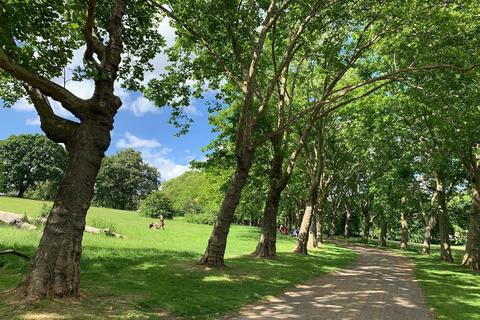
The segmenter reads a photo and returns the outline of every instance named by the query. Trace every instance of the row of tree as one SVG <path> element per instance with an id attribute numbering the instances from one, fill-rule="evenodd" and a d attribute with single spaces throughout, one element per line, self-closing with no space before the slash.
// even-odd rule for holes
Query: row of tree
<path id="1" fill-rule="evenodd" d="M 407 208 L 412 202 L 412 177 L 421 182 L 417 194 L 426 195 L 431 180 L 435 179 L 435 195 L 440 207 L 436 209 L 442 238 L 442 256 L 448 256 L 445 201 L 449 193 L 449 165 L 460 161 L 468 175 L 473 202 L 464 264 L 478 270 L 480 261 L 478 143 L 467 132 L 478 105 L 477 95 L 479 31 L 477 2 L 432 0 L 350 1 L 292 0 L 246 1 L 149 0 L 143 1 L 116 0 L 107 2 L 74 1 L 28 2 L 19 7 L 15 2 L 5 2 L 0 13 L 0 95 L 7 106 L 21 97 L 28 97 L 40 115 L 41 126 L 49 139 L 64 144 L 70 157 L 41 240 L 26 277 L 18 289 L 30 299 L 52 296 L 77 296 L 79 292 L 79 264 L 85 216 L 94 196 L 96 178 L 109 143 L 114 117 L 123 102 L 115 93 L 115 82 L 130 90 L 140 90 L 157 105 L 173 108 L 171 122 L 185 131 L 190 123 L 183 110 L 192 97 L 200 97 L 205 90 L 217 93 L 209 111 L 221 111 L 213 121 L 220 136 L 208 146 L 212 151 L 206 166 L 220 163 L 231 172 L 215 224 L 201 263 L 214 267 L 223 266 L 229 229 L 241 200 L 242 191 L 252 188 L 263 203 L 262 233 L 255 251 L 258 257 L 275 258 L 277 221 L 282 208 L 298 201 L 300 231 L 295 252 L 306 254 L 308 233 L 323 235 L 323 208 L 357 204 L 365 218 L 367 237 L 374 216 L 387 221 L 390 214 L 402 212 L 404 231 L 409 221 Z M 74 50 L 84 48 L 84 61 L 71 75 L 73 80 L 92 80 L 95 88 L 92 98 L 82 99 L 53 80 L 63 75 Z M 152 70 L 152 61 L 165 44 L 157 26 L 166 17 L 176 32 L 175 45 L 164 50 L 170 62 L 164 73 L 145 84 L 144 73 Z M 61 117 L 53 112 L 50 100 L 55 100 L 76 117 L 75 121 Z M 414 130 L 430 128 L 440 140 L 430 141 L 432 134 Z M 432 164 L 428 169 L 413 169 L 413 164 Z M 426 113 L 426 125 L 416 113 L 422 110 Z M 465 137 L 460 140 L 451 140 L 450 128 L 455 128 L 453 137 Z M 336 194 L 342 195 L 352 201 L 340 201 Z M 391 105 L 399 105 L 399 111 L 391 112 Z"/>

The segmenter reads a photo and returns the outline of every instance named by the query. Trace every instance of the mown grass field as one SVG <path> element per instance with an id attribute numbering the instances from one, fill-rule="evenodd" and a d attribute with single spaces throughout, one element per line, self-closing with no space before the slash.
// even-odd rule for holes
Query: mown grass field
<path id="1" fill-rule="evenodd" d="M 462 259 L 464 250 L 464 246 L 452 246 L 452 253 L 454 257 L 455 263 L 447 262 L 440 260 L 439 245 L 431 245 L 431 252 L 429 256 L 420 255 L 422 248 L 421 244 L 409 243 L 409 247 L 407 251 L 400 250 L 398 241 L 387 241 L 387 249 L 408 256 L 416 265 L 415 273 L 417 280 L 421 286 L 425 296 L 427 304 L 433 311 L 437 320 L 480 320 L 480 275 L 469 271 L 459 265 Z M 375 241 L 371 241 L 369 245 L 378 247 Z M 359 242 L 359 239 L 355 239 L 354 242 Z"/>
<path id="2" fill-rule="evenodd" d="M 293 285 L 322 274 L 328 273 L 349 265 L 356 256 L 351 250 L 326 244 L 319 250 L 312 251 L 310 256 L 302 257 L 291 253 L 294 243 L 292 238 L 280 237 L 278 243 L 278 259 L 274 261 L 264 261 L 249 256 L 255 247 L 259 232 L 257 227 L 232 226 L 226 253 L 227 268 L 216 270 L 203 267 L 195 264 L 202 254 L 211 231 L 211 226 L 190 224 L 180 219 L 166 220 L 166 231 L 149 230 L 148 225 L 153 219 L 141 217 L 133 212 L 101 208 L 90 208 L 86 224 L 99 227 L 112 228 L 127 239 L 110 238 L 103 235 L 85 234 L 81 269 L 82 298 L 64 301 L 47 300 L 33 306 L 12 303 L 5 292 L 0 298 L 0 319 L 156 319 L 171 315 L 187 318 L 217 318 L 256 300 L 278 294 Z M 26 231 L 0 224 L 0 249 L 15 248 L 29 254 L 33 254 L 41 235 L 40 231 Z M 1 256 L 0 265 L 0 292 L 14 287 L 26 272 L 27 263 L 14 256 Z M 0 210 L 24 214 L 30 217 L 39 216 L 43 202 L 5 197 L 0 197 Z"/>

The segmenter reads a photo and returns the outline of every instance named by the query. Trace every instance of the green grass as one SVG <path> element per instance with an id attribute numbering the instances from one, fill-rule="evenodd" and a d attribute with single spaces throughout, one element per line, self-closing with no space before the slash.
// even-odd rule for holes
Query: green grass
<path id="1" fill-rule="evenodd" d="M 409 243 L 409 249 L 405 251 L 399 249 L 399 243 L 394 241 L 387 241 L 387 249 L 407 256 L 416 264 L 415 275 L 424 293 L 427 304 L 433 310 L 437 320 L 480 320 L 480 274 L 469 271 L 457 264 L 462 260 L 464 250 L 464 246 L 452 246 L 452 253 L 456 263 L 447 262 L 440 260 L 439 245 L 431 245 L 431 252 L 429 256 L 424 256 L 420 254 L 422 249 L 421 244 Z"/>
<path id="2" fill-rule="evenodd" d="M 31 306 L 19 306 L 0 300 L 0 319 L 4 314 L 14 319 L 34 316 L 57 319 L 63 317 L 81 319 L 129 318 L 158 319 L 167 313 L 188 318 L 216 318 L 225 313 L 233 312 L 243 306 L 259 299 L 278 294 L 286 289 L 316 276 L 334 271 L 351 263 L 356 256 L 351 250 L 331 245 L 325 245 L 319 250 L 312 251 L 310 256 L 304 257 L 290 253 L 294 243 L 290 237 L 280 237 L 278 241 L 278 259 L 273 261 L 258 260 L 248 255 L 254 249 L 258 236 L 258 228 L 232 226 L 227 247 L 226 258 L 227 267 L 219 270 L 205 268 L 196 264 L 204 250 L 211 231 L 211 226 L 190 224 L 178 218 L 172 221 L 166 220 L 166 231 L 149 230 L 148 225 L 153 219 L 141 217 L 132 212 L 100 208 L 91 208 L 86 224 L 112 228 L 127 239 L 109 238 L 103 235 L 84 234 L 84 247 L 81 264 L 81 279 L 82 295 L 81 299 L 69 301 L 50 300 Z M 24 231 L 0 224 L 0 248 L 16 248 L 28 254 L 33 254 L 41 235 L 39 231 Z M 13 256 L 2 256 L 0 262 L 0 291 L 13 288 L 25 273 L 28 264 Z M 15 212 L 34 217 L 39 215 L 43 202 L 4 197 L 0 197 L 0 210 Z"/>

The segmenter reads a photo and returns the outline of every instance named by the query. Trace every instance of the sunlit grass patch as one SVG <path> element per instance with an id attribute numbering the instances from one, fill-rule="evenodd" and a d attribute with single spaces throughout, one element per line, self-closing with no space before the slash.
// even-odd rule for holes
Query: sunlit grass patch
<path id="1" fill-rule="evenodd" d="M 258 227 L 232 226 L 227 245 L 226 260 L 227 267 L 219 269 L 206 268 L 197 264 L 204 250 L 211 232 L 211 226 L 190 224 L 179 218 L 166 221 L 166 230 L 151 230 L 147 227 L 153 219 L 138 216 L 135 212 L 98 208 L 90 208 L 87 224 L 98 222 L 114 223 L 117 232 L 127 237 L 122 239 L 108 237 L 102 234 L 85 234 L 82 260 L 81 286 L 82 297 L 78 300 L 61 300 L 47 301 L 35 306 L 24 306 L 23 310 L 14 305 L 0 301 L 0 319 L 5 313 L 12 317 L 20 317 L 38 315 L 46 316 L 56 314 L 71 316 L 75 319 L 133 319 L 157 319 L 169 314 L 191 318 L 217 318 L 223 314 L 234 311 L 249 303 L 278 294 L 295 285 L 317 276 L 337 270 L 350 264 L 355 258 L 353 251 L 332 245 L 323 245 L 321 249 L 312 251 L 310 255 L 305 257 L 291 253 L 295 242 L 291 237 L 280 236 L 278 240 L 278 258 L 274 260 L 256 259 L 249 254 L 254 250 L 259 234 Z M 27 231 L 0 225 L 0 248 L 15 247 L 29 255 L 33 254 L 40 238 L 40 232 Z M 16 257 L 0 257 L 4 266 L 0 271 L 0 291 L 13 288 L 27 271 L 28 263 Z M 18 212 L 26 211 L 30 217 L 41 210 L 42 202 L 0 197 L 0 210 Z"/>

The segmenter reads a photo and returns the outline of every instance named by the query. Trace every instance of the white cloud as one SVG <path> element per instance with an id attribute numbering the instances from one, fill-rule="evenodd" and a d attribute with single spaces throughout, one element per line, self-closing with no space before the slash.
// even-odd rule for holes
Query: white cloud
<path id="1" fill-rule="evenodd" d="M 142 156 L 145 161 L 159 170 L 161 174 L 162 180 L 168 180 L 176 177 L 182 174 L 189 169 L 188 165 L 179 164 L 165 156 L 172 151 L 170 148 L 164 147 L 155 139 L 144 139 L 127 132 L 123 138 L 119 139 L 116 145 L 119 149 L 128 148 L 132 148 L 142 153 Z"/>
<path id="2" fill-rule="evenodd" d="M 37 117 L 29 118 L 26 119 L 25 124 L 29 126 L 40 126 L 41 122 L 40 124 L 40 119 L 37 115 Z"/>
<path id="3" fill-rule="evenodd" d="M 203 116 L 202 112 L 195 106 L 194 105 L 190 105 L 188 106 L 183 108 L 184 112 L 189 116 Z"/>
<path id="4" fill-rule="evenodd" d="M 30 112 L 35 111 L 35 109 L 33 105 L 29 103 L 28 102 L 25 98 L 23 98 L 19 100 L 12 106 L 12 109 L 19 111 L 25 111 Z"/>
<path id="5" fill-rule="evenodd" d="M 121 109 L 131 111 L 136 117 L 140 117 L 145 115 L 147 113 L 156 113 L 161 112 L 159 108 L 155 106 L 155 104 L 146 98 L 142 95 L 141 95 L 135 99 L 129 99 L 129 97 L 128 96 L 124 97 L 122 107 Z"/>
<path id="6" fill-rule="evenodd" d="M 144 155 L 145 161 L 159 169 L 161 176 L 162 180 L 169 180 L 176 177 L 181 175 L 189 169 L 189 165 L 182 165 L 178 164 L 171 160 L 163 157 L 152 154 L 153 158 L 149 158 Z"/>
<path id="7" fill-rule="evenodd" d="M 143 139 L 138 137 L 134 135 L 129 132 L 126 132 L 124 138 L 120 139 L 117 143 L 117 147 L 120 148 L 124 148 L 145 149 L 153 149 L 161 146 L 161 144 L 155 139 Z"/>

